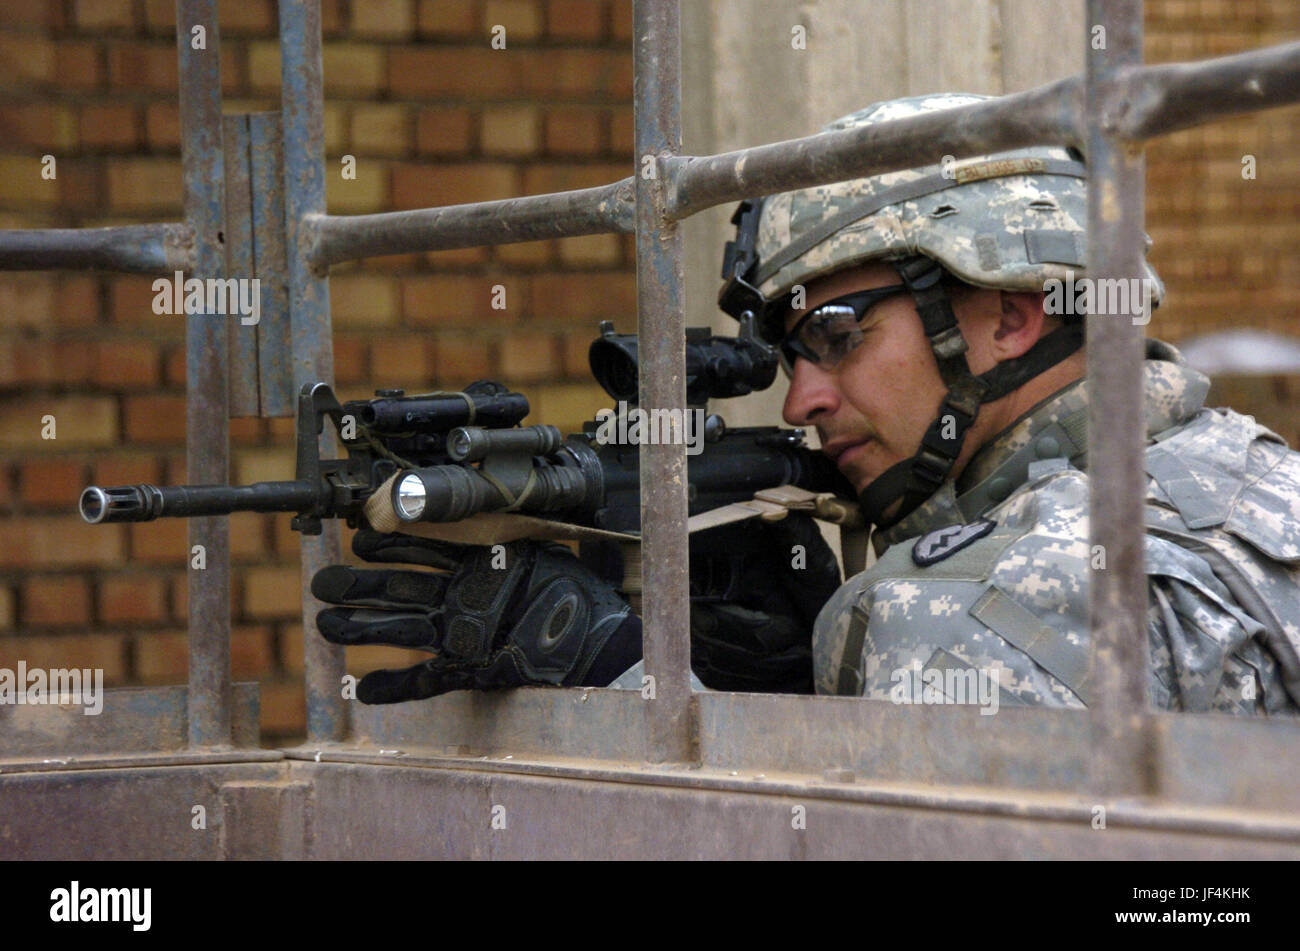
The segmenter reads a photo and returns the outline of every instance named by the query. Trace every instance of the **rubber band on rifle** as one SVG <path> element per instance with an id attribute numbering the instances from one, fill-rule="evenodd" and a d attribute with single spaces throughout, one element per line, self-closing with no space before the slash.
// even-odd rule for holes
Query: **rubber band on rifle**
<path id="1" fill-rule="evenodd" d="M 511 492 L 507 486 L 494 476 L 480 469 L 476 471 L 495 488 L 507 502 L 507 506 L 499 511 L 504 512 L 517 512 L 530 496 L 538 483 L 535 469 L 530 471 L 524 486 L 517 497 Z"/>
<path id="2" fill-rule="evenodd" d="M 390 460 L 405 469 L 414 469 L 420 467 L 388 449 L 379 438 L 372 433 L 369 428 L 358 422 L 368 444 L 380 457 Z M 465 400 L 467 407 L 468 417 L 465 425 L 472 425 L 476 417 L 476 405 L 472 397 L 462 391 L 435 391 L 424 394 L 418 394 L 412 398 L 443 396 L 458 396 Z"/>
<path id="3" fill-rule="evenodd" d="M 402 469 L 414 469 L 419 467 L 388 449 L 371 431 L 363 426 L 362 428 L 367 442 L 378 455 L 395 463 Z"/>
<path id="4" fill-rule="evenodd" d="M 467 404 L 468 412 L 468 418 L 465 425 L 473 425 L 476 417 L 476 405 L 472 397 L 463 391 L 434 391 L 429 393 L 417 394 L 412 398 L 417 398 L 443 396 L 456 396 L 464 399 Z"/>

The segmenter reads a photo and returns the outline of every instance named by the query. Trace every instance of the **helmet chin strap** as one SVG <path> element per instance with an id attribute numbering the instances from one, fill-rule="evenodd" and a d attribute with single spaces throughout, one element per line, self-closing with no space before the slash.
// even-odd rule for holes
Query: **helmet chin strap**
<path id="1" fill-rule="evenodd" d="M 887 469 L 860 493 L 859 502 L 867 520 L 884 530 L 898 523 L 932 495 L 949 476 L 963 445 L 964 437 L 978 415 L 980 405 L 998 399 L 1077 351 L 1083 344 L 1082 326 L 1066 326 L 1040 339 L 1024 355 L 1001 362 L 987 372 L 977 376 L 971 373 L 966 357 L 967 345 L 958 325 L 942 280 L 944 271 L 936 261 L 918 255 L 895 263 L 895 268 L 912 295 L 942 379 L 948 389 L 940 409 L 923 436 L 917 453 Z"/>

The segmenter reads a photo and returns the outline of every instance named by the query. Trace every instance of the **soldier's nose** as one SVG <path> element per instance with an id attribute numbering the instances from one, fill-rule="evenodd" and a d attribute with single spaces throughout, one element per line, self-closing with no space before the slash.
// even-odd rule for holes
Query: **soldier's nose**
<path id="1" fill-rule="evenodd" d="M 832 375 L 823 371 L 809 360 L 801 358 L 795 361 L 789 389 L 783 407 L 783 418 L 789 424 L 795 426 L 813 425 L 823 416 L 833 415 L 839 405 L 839 395 Z"/>

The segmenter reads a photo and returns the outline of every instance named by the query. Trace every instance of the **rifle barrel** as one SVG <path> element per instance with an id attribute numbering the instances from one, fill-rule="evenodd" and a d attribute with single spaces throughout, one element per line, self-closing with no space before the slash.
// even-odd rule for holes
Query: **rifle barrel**
<path id="1" fill-rule="evenodd" d="M 304 480 L 261 482 L 245 486 L 193 485 L 166 487 L 143 484 L 104 487 L 90 486 L 84 490 L 79 501 L 79 512 L 85 521 L 92 524 L 107 522 L 142 522 L 164 517 L 222 515 L 240 511 L 273 512 L 298 512 L 309 508 L 316 500 L 318 489 Z"/>

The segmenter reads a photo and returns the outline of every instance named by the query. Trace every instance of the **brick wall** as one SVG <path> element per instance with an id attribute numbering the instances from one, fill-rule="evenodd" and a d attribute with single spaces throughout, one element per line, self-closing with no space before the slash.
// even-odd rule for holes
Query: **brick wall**
<path id="1" fill-rule="evenodd" d="M 0 664 L 99 665 L 113 684 L 184 682 L 186 658 L 186 533 L 182 522 L 88 527 L 71 511 L 84 484 L 184 481 L 184 331 L 178 319 L 153 315 L 149 277 L 41 273 L 0 275 Z M 611 0 L 324 0 L 328 205 L 336 214 L 392 210 L 599 185 L 632 171 L 630 3 Z M 331 282 L 337 379 L 342 398 L 364 397 L 376 386 L 445 387 L 488 376 L 527 390 L 538 421 L 573 429 L 605 401 L 586 375 L 585 349 L 602 317 L 631 330 L 634 307 L 632 243 L 628 237 L 595 237 L 389 258 L 335 268 Z M 54 0 L 0 4 L 0 227 L 77 227 L 181 217 L 173 0 Z M 1150 330 L 1170 340 L 1241 323 L 1292 333 L 1297 291 L 1297 127 L 1292 109 L 1175 135 L 1149 150 L 1148 226 L 1171 297 Z M 297 542 L 286 517 L 246 514 L 231 518 L 235 677 L 262 680 L 263 730 L 273 743 L 302 732 L 302 632 L 298 617 Z M 1296 37 L 1300 9 L 1287 0 L 1147 0 L 1149 60 L 1196 59 Z M 222 0 L 222 79 L 227 112 L 275 109 L 280 85 L 273 1 Z M 290 420 L 232 420 L 232 479 L 245 482 L 291 476 Z M 1300 442 L 1292 381 L 1234 381 L 1215 391 Z M 349 670 L 412 663 L 409 651 L 350 649 Z M 489 47 L 494 25 L 506 26 L 507 50 Z M 1241 178 L 1242 155 L 1256 156 L 1256 179 Z M 355 181 L 339 174 L 344 155 L 357 159 Z M 39 176 L 45 154 L 57 158 L 55 179 Z M 496 284 L 506 286 L 506 309 L 489 306 Z M 41 438 L 45 415 L 56 417 L 56 439 Z"/>
<path id="2" fill-rule="evenodd" d="M 1150 258 L 1169 288 L 1168 305 L 1156 311 L 1148 332 L 1172 342 L 1217 330 L 1250 327 L 1292 335 L 1298 332 L 1296 319 L 1300 296 L 1300 109 L 1290 107 L 1248 115 L 1177 133 L 1155 141 L 1147 151 L 1146 229 L 1155 243 Z M 1290 0 L 1148 0 L 1145 55 L 1153 63 L 1227 55 L 1266 45 L 1295 41 L 1300 35 L 1300 6 Z M 1254 179 L 1243 176 L 1250 171 L 1247 156 L 1253 157 Z"/>
<path id="3" fill-rule="evenodd" d="M 1154 314 L 1147 333 L 1174 343 L 1216 331 L 1252 328 L 1288 335 L 1300 333 L 1300 128 L 1300 109 L 1289 107 L 1239 117 L 1157 139 L 1147 150 L 1146 222 L 1154 244 L 1150 258 L 1168 287 L 1166 303 Z M 1296 40 L 1300 35 L 1300 6 L 1290 0 L 1147 0 L 1145 56 L 1150 63 L 1203 59 Z M 1294 448 L 1300 445 L 1300 376 L 1225 376 L 1215 379 L 1208 405 L 1228 406 L 1252 415 L 1287 439 Z"/>
<path id="4" fill-rule="evenodd" d="M 184 335 L 181 320 L 153 314 L 150 276 L 0 273 L 0 519 L 0 664 L 102 665 L 110 684 L 184 682 L 186 666 L 186 526 L 180 521 L 89 527 L 72 512 L 84 484 L 184 481 Z M 630 5 L 599 0 L 324 0 L 327 202 L 334 214 L 395 210 L 592 186 L 632 173 Z M 491 377 L 528 392 L 531 420 L 574 430 L 608 400 L 587 375 L 586 349 L 601 318 L 634 329 L 633 243 L 624 236 L 596 236 L 453 252 L 388 257 L 334 269 L 330 285 L 340 398 L 366 397 L 379 385 L 429 390 Z M 173 0 L 78 0 L 0 5 L 0 227 L 84 227 L 182 217 Z M 244 513 L 231 519 L 234 675 L 263 681 L 262 726 L 272 742 L 303 730 L 302 653 L 296 537 L 284 517 Z M 220 3 L 222 84 L 228 113 L 276 109 L 280 85 L 275 3 L 268 0 Z M 237 419 L 231 422 L 232 480 L 292 478 L 292 421 Z M 349 671 L 408 664 L 428 655 L 383 648 L 349 649 Z M 57 157 L 54 180 L 39 177 L 44 154 Z M 506 50 L 491 49 L 491 29 L 505 26 Z M 41 419 L 55 415 L 56 439 L 42 439 Z M 345 154 L 356 158 L 355 180 L 341 175 Z M 490 306 L 497 284 L 505 286 L 505 309 Z"/>

